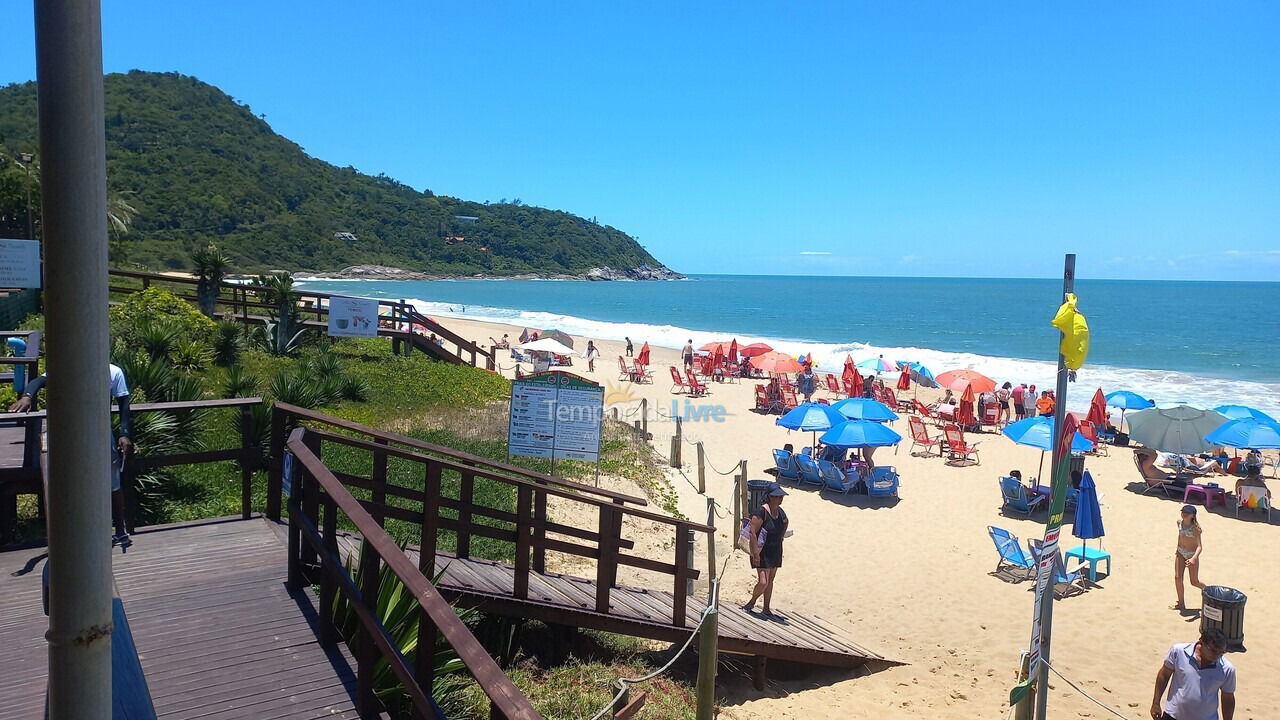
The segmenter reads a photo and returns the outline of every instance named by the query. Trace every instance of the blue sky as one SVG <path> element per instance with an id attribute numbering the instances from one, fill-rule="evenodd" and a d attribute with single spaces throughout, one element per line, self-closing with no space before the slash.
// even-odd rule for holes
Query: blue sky
<path id="1" fill-rule="evenodd" d="M 318 158 L 470 200 L 511 199 L 572 211 L 628 231 L 665 263 L 685 272 L 891 275 L 1050 276 L 1060 272 L 1062 252 L 1076 251 L 1081 277 L 1275 280 L 1280 277 L 1280 4 L 1266 2 L 890 3 L 380 3 L 144 2 L 104 2 L 105 68 L 180 71 L 219 86 Z M 0 4 L 0 84 L 35 78 L 31 2 Z"/>

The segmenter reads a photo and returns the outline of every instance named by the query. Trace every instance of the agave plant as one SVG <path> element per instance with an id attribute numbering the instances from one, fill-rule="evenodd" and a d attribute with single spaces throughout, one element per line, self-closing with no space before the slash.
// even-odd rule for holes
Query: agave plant
<path id="1" fill-rule="evenodd" d="M 140 346 L 151 358 L 156 360 L 168 358 L 177 348 L 182 333 L 180 328 L 174 323 L 160 320 L 149 320 L 140 324 L 137 330 L 137 338 Z"/>
<path id="2" fill-rule="evenodd" d="M 190 373 L 202 370 L 209 365 L 214 357 L 207 346 L 197 339 L 179 343 L 170 356 L 171 362 L 174 368 Z"/>
<path id="3" fill-rule="evenodd" d="M 272 321 L 267 323 L 258 331 L 257 342 L 258 346 L 263 350 L 274 356 L 292 356 L 298 354 L 301 350 L 306 333 L 305 329 L 296 328 L 291 321 Z"/>
<path id="4" fill-rule="evenodd" d="M 362 378 L 355 376 L 347 376 L 342 379 L 340 395 L 343 400 L 358 402 L 364 402 L 368 400 L 371 391 L 368 383 Z"/>
<path id="5" fill-rule="evenodd" d="M 270 393 L 276 402 L 283 402 L 305 408 L 314 408 L 321 404 L 321 399 L 313 383 L 307 378 L 285 371 L 279 371 L 270 381 Z"/>
<path id="6" fill-rule="evenodd" d="M 216 364 L 223 367 L 229 367 L 235 365 L 244 349 L 244 337 L 241 324 L 231 321 L 222 321 L 218 325 L 213 342 L 213 359 Z"/>
<path id="7" fill-rule="evenodd" d="M 168 362 L 163 359 L 156 359 L 145 353 L 135 352 L 125 352 L 115 357 L 115 362 L 122 370 L 133 395 L 157 402 L 164 401 L 169 395 L 169 389 L 176 376 Z"/>
<path id="8" fill-rule="evenodd" d="M 242 366 L 235 365 L 228 368 L 222 388 L 222 394 L 224 398 L 250 397 L 255 395 L 259 392 L 261 384 L 257 377 L 247 372 Z"/>
<path id="9" fill-rule="evenodd" d="M 377 606 L 375 616 L 388 632 L 396 646 L 412 667 L 417 654 L 418 629 L 420 613 L 418 600 L 385 563 L 379 563 L 379 569 Z M 387 661 L 380 657 L 373 672 L 375 692 L 389 713 L 395 718 L 409 712 L 412 704 Z M 334 624 L 347 645 L 358 642 L 357 637 L 363 635 L 359 619 L 345 594 L 338 592 L 335 597 L 333 605 Z M 434 677 L 438 679 L 465 670 L 465 665 L 453 649 L 444 643 L 437 643 L 433 657 Z M 463 686 L 451 683 L 436 683 L 433 700 L 445 710 L 456 705 Z M 353 560 L 349 557 L 345 564 L 348 575 L 352 576 L 357 587 L 362 587 L 366 572 L 363 566 L 353 567 Z M 455 610 L 465 623 L 476 616 L 473 609 Z M 440 578 L 438 573 L 431 581 L 438 584 Z"/>
<path id="10" fill-rule="evenodd" d="M 341 361 L 335 353 L 326 349 L 312 354 L 305 363 L 306 370 L 314 377 L 325 379 L 339 376 L 343 369 Z"/>
<path id="11" fill-rule="evenodd" d="M 222 282 L 225 278 L 229 265 L 229 260 L 215 245 L 210 244 L 193 252 L 191 258 L 194 271 L 197 277 L 197 297 L 200 311 L 208 317 L 214 317 L 217 300 Z"/>

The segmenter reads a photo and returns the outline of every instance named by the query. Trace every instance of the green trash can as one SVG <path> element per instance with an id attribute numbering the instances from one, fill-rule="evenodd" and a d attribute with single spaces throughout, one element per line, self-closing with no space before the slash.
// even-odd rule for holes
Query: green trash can
<path id="1" fill-rule="evenodd" d="M 749 480 L 747 484 L 748 494 L 748 507 L 743 514 L 745 517 L 749 516 L 766 503 L 769 491 L 772 489 L 775 483 L 771 480 Z"/>
<path id="2" fill-rule="evenodd" d="M 1201 631 L 1211 628 L 1215 628 L 1223 632 L 1227 640 L 1227 650 L 1234 652 L 1244 651 L 1243 617 L 1247 596 L 1238 590 L 1226 586 L 1212 585 L 1202 589 Z"/>

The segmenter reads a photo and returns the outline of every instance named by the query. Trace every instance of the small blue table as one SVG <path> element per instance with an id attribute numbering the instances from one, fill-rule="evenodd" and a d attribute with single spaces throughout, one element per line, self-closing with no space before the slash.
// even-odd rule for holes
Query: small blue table
<path id="1" fill-rule="evenodd" d="M 1089 578 L 1090 582 L 1096 582 L 1097 567 L 1100 561 L 1106 560 L 1106 573 L 1108 577 L 1111 575 L 1111 555 L 1108 553 L 1097 548 L 1092 548 L 1085 546 L 1069 549 L 1065 554 L 1065 558 L 1069 559 L 1073 557 L 1077 558 L 1089 564 Z"/>

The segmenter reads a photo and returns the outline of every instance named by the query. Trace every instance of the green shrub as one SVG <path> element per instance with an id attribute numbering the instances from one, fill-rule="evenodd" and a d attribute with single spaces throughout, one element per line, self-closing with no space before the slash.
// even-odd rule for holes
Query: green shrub
<path id="1" fill-rule="evenodd" d="M 213 356 L 208 347 L 197 339 L 180 343 L 170 356 L 172 364 L 175 368 L 189 373 L 203 370 L 211 363 Z"/>
<path id="2" fill-rule="evenodd" d="M 176 324 L 165 319 L 154 319 L 146 318 L 140 320 L 138 324 L 133 330 L 137 345 L 149 356 L 154 360 L 159 360 L 167 358 L 174 353 L 180 343 L 181 331 Z"/>
<path id="3" fill-rule="evenodd" d="M 358 402 L 364 402 L 368 401 L 370 394 L 370 389 L 369 385 L 363 378 L 356 376 L 348 376 L 342 379 L 341 386 L 341 396 L 343 400 Z"/>
<path id="4" fill-rule="evenodd" d="M 228 368 L 222 387 L 223 398 L 251 397 L 258 394 L 261 384 L 257 377 L 247 372 L 242 366 L 236 365 Z"/>
<path id="5" fill-rule="evenodd" d="M 214 363 L 222 367 L 230 367 L 237 363 L 244 348 L 244 335 L 241 324 L 233 321 L 223 321 L 218 323 L 215 335 L 212 344 Z"/>
<path id="6" fill-rule="evenodd" d="M 129 346 L 137 346 L 139 339 L 138 333 L 147 321 L 168 319 L 179 331 L 179 341 L 199 340 L 207 343 L 213 338 L 217 323 L 203 315 L 192 304 L 156 286 L 125 297 L 121 303 L 108 309 L 113 336 L 122 340 Z"/>
<path id="7" fill-rule="evenodd" d="M 309 379 L 287 370 L 282 370 L 272 377 L 270 384 L 270 394 L 275 401 L 290 404 L 309 409 L 317 407 L 321 402 L 321 398 L 315 386 Z"/>

